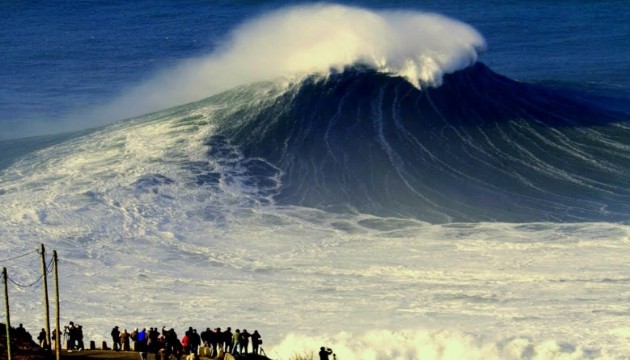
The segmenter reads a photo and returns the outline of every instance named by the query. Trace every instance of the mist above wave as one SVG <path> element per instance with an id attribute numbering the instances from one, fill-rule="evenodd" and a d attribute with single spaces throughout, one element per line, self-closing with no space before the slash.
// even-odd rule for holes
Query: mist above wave
<path id="1" fill-rule="evenodd" d="M 150 80 L 132 89 L 96 112 L 109 121 L 141 114 L 201 99 L 236 86 L 258 81 L 300 77 L 312 74 L 326 74 L 355 65 L 367 66 L 381 72 L 403 77 L 417 87 L 441 84 L 442 75 L 465 68 L 476 61 L 478 52 L 485 47 L 485 40 L 475 29 L 463 23 L 440 15 L 411 11 L 376 11 L 339 5 L 319 4 L 284 8 L 249 21 L 236 28 L 224 43 L 207 56 L 186 60 L 174 69 L 162 72 Z"/>

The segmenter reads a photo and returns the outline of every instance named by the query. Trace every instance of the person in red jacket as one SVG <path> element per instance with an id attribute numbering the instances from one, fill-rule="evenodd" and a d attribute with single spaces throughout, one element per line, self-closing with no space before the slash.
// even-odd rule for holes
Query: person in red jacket
<path id="1" fill-rule="evenodd" d="M 189 354 L 190 348 L 190 339 L 189 332 L 187 331 L 181 341 L 181 344 L 183 348 L 184 354 Z"/>

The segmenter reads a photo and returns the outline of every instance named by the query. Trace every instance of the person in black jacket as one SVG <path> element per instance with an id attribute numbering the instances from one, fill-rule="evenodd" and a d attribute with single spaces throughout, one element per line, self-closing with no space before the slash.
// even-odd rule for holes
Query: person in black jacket
<path id="1" fill-rule="evenodd" d="M 224 351 L 227 353 L 232 353 L 233 341 L 233 334 L 231 330 L 231 327 L 227 327 L 227 328 L 223 333 L 222 335 L 224 344 Z"/>
<path id="2" fill-rule="evenodd" d="M 113 350 L 117 351 L 121 350 L 120 341 L 120 333 L 119 328 L 120 327 L 116 326 L 112 329 L 111 333 L 113 344 Z"/>
<path id="3" fill-rule="evenodd" d="M 249 339 L 252 335 L 245 329 L 243 329 L 240 334 L 239 339 L 239 345 L 241 353 L 242 354 L 247 354 L 248 352 Z"/>
<path id="4" fill-rule="evenodd" d="M 334 353 L 333 352 L 332 349 L 323 347 L 321 347 L 320 350 L 319 354 L 320 360 L 329 360 L 329 355 Z"/>
<path id="5" fill-rule="evenodd" d="M 257 330 L 256 330 L 251 334 L 252 346 L 253 350 L 251 351 L 255 354 L 258 354 L 259 350 L 259 345 L 262 344 L 261 336 Z"/>
<path id="6" fill-rule="evenodd" d="M 40 347 L 44 348 L 45 350 L 47 347 L 47 345 L 46 338 L 47 340 L 46 331 L 43 327 L 37 338 L 37 340 L 39 340 Z"/>
<path id="7" fill-rule="evenodd" d="M 190 349 L 191 353 L 196 354 L 197 354 L 198 349 L 201 344 L 201 338 L 196 329 L 193 329 L 191 334 L 190 337 Z"/>

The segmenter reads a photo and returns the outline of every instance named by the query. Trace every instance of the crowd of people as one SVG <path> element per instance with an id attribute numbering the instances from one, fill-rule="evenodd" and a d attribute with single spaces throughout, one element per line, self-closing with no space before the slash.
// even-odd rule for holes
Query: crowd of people
<path id="1" fill-rule="evenodd" d="M 172 355 L 179 360 L 183 355 L 194 354 L 201 354 L 213 357 L 222 352 L 237 354 L 249 354 L 249 345 L 251 341 L 251 352 L 255 354 L 263 353 L 261 346 L 262 342 L 260 333 L 256 330 L 251 334 L 245 329 L 232 331 L 231 326 L 223 330 L 221 328 L 209 329 L 199 332 L 191 327 L 185 332 L 184 336 L 180 339 L 173 328 L 167 330 L 165 325 L 161 330 L 152 327 L 148 329 L 144 328 L 140 330 L 136 328 L 130 333 L 126 329 L 120 330 L 117 325 L 111 331 L 113 350 L 120 351 L 137 351 L 141 353 L 142 358 L 146 359 L 148 353 L 153 353 L 158 358 L 168 358 Z"/>
<path id="2" fill-rule="evenodd" d="M 149 353 L 155 354 L 156 359 L 169 359 L 172 354 L 177 360 L 185 355 L 194 354 L 197 360 L 200 354 L 215 358 L 221 352 L 235 354 L 248 354 L 251 341 L 251 353 L 265 355 L 260 345 L 263 343 L 260 333 L 256 330 L 251 334 L 245 329 L 236 329 L 233 333 L 230 326 L 223 331 L 218 327 L 213 330 L 209 328 L 199 333 L 191 327 L 185 332 L 184 336 L 180 339 L 173 328 L 167 330 L 165 325 L 159 331 L 157 327 L 144 328 L 140 330 L 136 328 L 130 333 L 124 328 L 122 332 L 117 325 L 111 331 L 113 345 L 111 350 L 120 351 L 136 351 L 141 353 L 142 359 L 146 360 Z M 84 350 L 83 333 L 82 326 L 71 321 L 68 326 L 64 326 L 63 338 L 66 342 L 68 350 Z M 321 347 L 318 353 L 320 360 L 329 360 L 332 354 L 333 360 L 337 358 L 331 348 Z M 41 348 L 45 347 L 46 332 L 43 328 L 38 337 Z M 20 336 L 24 334 L 29 335 L 21 324 L 15 330 L 15 334 Z M 53 343 L 55 338 L 55 330 L 53 330 L 51 336 Z"/>

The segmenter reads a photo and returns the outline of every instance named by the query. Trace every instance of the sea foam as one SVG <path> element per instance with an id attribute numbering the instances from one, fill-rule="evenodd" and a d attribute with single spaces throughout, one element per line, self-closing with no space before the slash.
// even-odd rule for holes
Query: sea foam
<path id="1" fill-rule="evenodd" d="M 440 85 L 443 74 L 463 69 L 475 62 L 479 51 L 485 49 L 485 40 L 477 31 L 467 24 L 436 14 L 413 11 L 376 11 L 340 5 L 320 4 L 284 8 L 244 23 L 233 31 L 224 42 L 208 55 L 184 61 L 174 68 L 163 71 L 146 82 L 131 89 L 116 100 L 97 111 L 109 121 L 134 116 L 180 104 L 195 101 L 243 84 L 282 78 L 293 80 L 312 74 L 328 74 L 332 71 L 340 71 L 349 66 L 366 66 L 381 72 L 405 78 L 416 87 Z"/>

